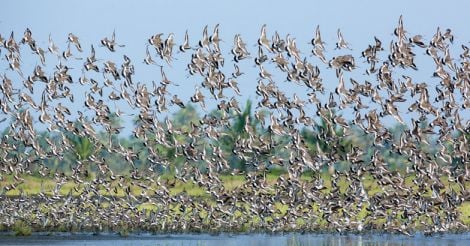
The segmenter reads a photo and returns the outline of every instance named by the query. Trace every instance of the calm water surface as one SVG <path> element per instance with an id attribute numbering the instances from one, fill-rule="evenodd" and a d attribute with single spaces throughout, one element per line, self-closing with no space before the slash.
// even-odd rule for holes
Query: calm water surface
<path id="1" fill-rule="evenodd" d="M 381 234 L 350 235 L 330 234 L 301 234 L 292 233 L 288 234 L 278 234 L 274 235 L 264 234 L 238 234 L 234 235 L 228 234 L 211 235 L 207 234 L 177 234 L 155 235 L 146 234 L 142 235 L 133 235 L 124 238 L 116 235 L 108 234 L 97 235 L 87 234 L 64 234 L 44 235 L 38 234 L 28 237 L 16 237 L 5 235 L 0 235 L 0 245 L 94 245 L 117 246 L 144 245 L 168 245 L 213 246 L 226 246 L 253 245 L 251 246 L 286 245 L 292 246 L 297 245 L 365 245 L 410 246 L 445 245 L 466 246 L 470 246 L 470 233 L 460 234 L 446 234 L 430 236 L 418 235 L 411 237 L 399 235 Z"/>

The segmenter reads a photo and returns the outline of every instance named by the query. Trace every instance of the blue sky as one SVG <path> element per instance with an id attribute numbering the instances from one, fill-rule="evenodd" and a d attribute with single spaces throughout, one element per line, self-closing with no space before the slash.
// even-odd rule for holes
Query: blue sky
<path id="1" fill-rule="evenodd" d="M 148 38 L 157 33 L 174 33 L 178 45 L 183 41 L 184 31 L 188 30 L 191 42 L 194 46 L 201 37 L 204 26 L 209 24 L 209 33 L 216 24 L 220 24 L 220 32 L 223 40 L 222 49 L 227 61 L 231 59 L 230 52 L 235 34 L 239 33 L 248 44 L 252 55 L 256 55 L 256 44 L 261 26 L 266 23 L 269 37 L 277 30 L 283 38 L 288 34 L 295 37 L 302 54 L 310 60 L 318 63 L 315 57 L 310 57 L 311 45 L 307 44 L 314 35 L 315 26 L 320 25 L 323 39 L 326 43 L 326 57 L 335 55 L 336 29 L 341 28 L 343 35 L 354 50 L 349 52 L 357 56 L 372 42 L 375 35 L 384 42 L 384 47 L 388 49 L 389 42 L 395 38 L 392 33 L 397 24 L 399 16 L 403 15 L 406 30 L 411 34 L 422 34 L 426 42 L 433 36 L 438 26 L 442 29 L 451 28 L 455 36 L 455 49 L 460 53 L 460 44 L 468 44 L 470 38 L 468 10 L 470 9 L 470 1 L 388 1 L 381 3 L 377 1 L 247 1 L 192 1 L 188 0 L 172 1 L 40 1 L 3 1 L 0 11 L 0 34 L 7 38 L 14 31 L 16 39 L 20 39 L 25 29 L 30 28 L 39 46 L 47 49 L 49 33 L 61 50 L 66 48 L 67 33 L 72 32 L 80 38 L 84 51 L 80 56 L 87 57 L 92 43 L 97 50 L 97 57 L 103 61 L 114 60 L 122 62 L 122 54 L 128 55 L 136 67 L 135 81 L 151 84 L 152 80 L 159 81 L 160 75 L 158 67 L 148 67 L 142 63 Z M 165 70 L 170 79 L 179 84 L 179 87 L 171 87 L 170 92 L 180 95 L 185 102 L 194 93 L 194 86 L 202 81 L 201 77 L 187 77 L 188 72 L 184 69 L 189 60 L 189 54 L 175 54 L 177 59 L 171 68 L 166 65 Z M 240 101 L 250 98 L 257 100 L 254 91 L 257 81 L 257 71 L 252 60 L 241 62 L 240 66 L 246 75 L 238 81 L 243 95 Z M 113 53 L 99 46 L 99 41 L 106 36 L 110 37 L 115 29 L 117 42 L 126 46 Z M 305 88 L 285 82 L 284 76 L 273 72 L 274 78 L 281 87 L 289 93 L 305 94 Z M 23 65 L 26 74 L 31 73 L 38 60 L 28 49 L 24 49 Z M 326 89 L 333 90 L 338 83 L 333 70 L 322 69 L 322 75 Z M 430 76 L 434 68 L 424 61 L 421 69 L 413 75 L 427 82 L 432 83 Z M 0 64 L 1 73 L 13 74 L 7 68 L 3 52 Z M 76 67 L 77 81 L 83 61 L 70 61 Z M 47 67 L 52 68 L 58 61 L 51 56 L 47 57 Z M 228 61 L 225 70 L 229 75 L 233 64 Z M 76 87 L 76 94 L 84 94 L 83 88 Z M 84 107 L 78 103 L 71 106 L 78 110 Z M 360 69 L 365 70 L 367 64 L 358 64 Z M 355 76 L 361 78 L 363 72 L 356 72 Z M 17 86 L 21 85 L 21 80 L 14 80 Z"/>

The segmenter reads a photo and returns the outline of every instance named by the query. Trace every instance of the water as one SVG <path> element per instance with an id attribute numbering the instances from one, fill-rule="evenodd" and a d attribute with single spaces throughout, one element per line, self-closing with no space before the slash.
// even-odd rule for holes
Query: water
<path id="1" fill-rule="evenodd" d="M 295 233 L 270 235 L 268 234 L 221 234 L 217 235 L 201 234 L 174 234 L 152 235 L 148 234 L 140 235 L 132 235 L 128 237 L 122 237 L 110 234 L 95 235 L 89 234 L 76 234 L 74 235 L 65 233 L 50 235 L 38 234 L 28 237 L 16 237 L 5 235 L 0 236 L 0 245 L 93 245 L 116 246 L 147 245 L 158 246 L 156 245 L 200 246 L 237 246 L 242 245 L 253 246 L 290 245 L 288 246 L 301 245 L 329 245 L 333 246 L 348 245 L 363 245 L 374 246 L 378 245 L 395 246 L 420 246 L 443 245 L 466 246 L 470 245 L 470 233 L 458 234 L 446 234 L 429 236 L 425 236 L 420 234 L 410 237 L 402 235 L 380 234 L 351 235 L 329 234 L 301 234 Z"/>

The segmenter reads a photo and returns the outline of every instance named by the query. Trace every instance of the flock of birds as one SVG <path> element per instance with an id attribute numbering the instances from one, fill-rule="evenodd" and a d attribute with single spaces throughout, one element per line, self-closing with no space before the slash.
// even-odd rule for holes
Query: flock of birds
<path id="1" fill-rule="evenodd" d="M 9 182 L 1 181 L 0 223 L 9 227 L 20 219 L 39 228 L 93 229 L 122 228 L 162 231 L 186 231 L 257 230 L 276 231 L 328 229 L 342 231 L 382 230 L 410 234 L 417 228 L 430 233 L 469 228 L 461 222 L 458 207 L 469 200 L 470 124 L 465 114 L 470 106 L 470 49 L 464 45 L 458 58 L 450 56 L 454 37 L 450 29 L 442 31 L 438 29 L 428 42 L 420 35 L 412 36 L 405 30 L 401 16 L 387 55 L 382 41 L 377 38 L 357 57 L 351 55 L 351 47 L 338 29 L 336 49 L 346 54 L 329 58 L 318 26 L 313 34 L 311 56 L 305 56 L 297 47 L 296 39 L 289 35 L 283 38 L 275 31 L 270 39 L 266 25 L 262 26 L 255 53 L 240 35 L 235 35 L 230 53 L 233 69 L 231 75 L 223 72 L 226 61 L 221 46 L 218 24 L 210 35 L 206 25 L 200 41 L 191 44 L 187 31 L 181 45 L 176 44 L 175 35 L 159 33 L 149 37 L 143 62 L 161 73 L 160 83 L 136 83 L 134 63 L 129 56 L 123 55 L 123 62 L 96 58 L 95 47 L 117 53 L 122 46 L 114 36 L 101 39 L 99 47 L 92 45 L 88 56 L 79 56 L 86 52 L 79 37 L 69 32 L 66 50 L 61 51 L 50 36 L 48 48 L 39 46 L 29 28 L 21 38 L 0 36 L 0 52 L 9 65 L 0 85 L 0 121 L 12 120 L 4 131 L 0 143 L 0 178 L 12 177 Z M 259 98 L 253 118 L 246 116 L 243 134 L 234 139 L 232 154 L 252 167 L 244 171 L 231 168 L 227 153 L 216 143 L 224 136 L 222 129 L 231 128 L 233 116 L 242 113 L 237 97 L 241 95 L 237 80 L 245 75 L 238 64 L 253 60 L 259 72 L 256 93 Z M 50 158 L 60 158 L 74 147 L 65 133 L 88 138 L 96 149 L 120 155 L 131 168 L 130 174 L 115 173 L 109 166 L 109 162 L 95 151 L 85 158 L 78 155 L 70 173 L 53 171 L 41 162 Z M 114 125 L 110 117 L 113 112 L 119 117 L 128 114 L 118 109 L 120 103 L 136 111 L 137 124 L 133 130 L 134 136 L 144 142 L 150 167 L 140 168 L 134 164 L 140 153 L 111 139 L 123 129 Z M 187 103 L 168 89 L 184 85 L 172 82 L 159 62 L 165 63 L 171 68 L 176 53 L 192 53 L 187 68 L 188 76 L 203 78 Z M 215 103 L 219 114 L 205 114 L 199 122 L 191 122 L 189 128 L 176 127 L 168 118 L 159 121 L 160 115 L 173 107 L 185 108 L 189 103 L 199 105 L 206 112 L 210 100 Z M 420 68 L 414 59 L 419 51 L 431 57 L 435 68 L 431 78 L 439 84 L 432 87 L 428 83 L 415 81 L 405 72 Z M 18 197 L 5 194 L 20 188 L 28 175 L 39 175 L 54 180 L 55 186 L 49 193 L 42 188 L 38 195 L 29 195 L 20 190 Z M 167 158 L 157 151 L 156 144 L 175 150 L 175 156 L 184 158 L 185 163 L 174 172 L 174 179 L 164 180 L 154 167 L 158 165 L 171 166 Z M 371 138 L 374 152 L 366 159 L 369 150 L 354 146 L 344 155 L 338 154 L 340 141 L 353 133 L 357 128 L 364 139 Z M 316 127 L 318 118 L 323 121 L 327 130 L 311 133 L 331 146 L 326 152 L 319 146 L 307 146 L 299 129 Z M 409 164 L 405 172 L 392 170 L 378 149 L 388 145 L 390 151 L 403 157 Z M 287 82 L 304 87 L 305 95 L 289 95 L 277 85 L 278 74 L 285 74 Z M 321 65 L 336 71 L 337 85 L 331 93 L 325 89 L 320 72 Z M 174 194 L 170 190 L 180 183 L 192 183 L 205 191 L 205 197 L 190 196 L 186 190 Z M 29 47 L 39 62 L 30 74 L 22 68 L 24 52 Z M 234 189 L 227 188 L 221 178 L 222 173 L 244 176 L 244 182 Z M 374 80 L 356 81 L 351 75 L 360 69 L 357 59 L 367 64 L 365 73 Z M 40 123 L 56 138 L 47 140 L 46 146 L 39 143 L 37 127 Z M 287 171 L 272 182 L 268 182 L 266 175 L 272 166 L 280 166 Z M 325 179 L 320 172 L 340 161 L 348 162 L 349 170 L 332 170 Z M 394 139 L 386 121 L 402 124 L 406 127 L 398 139 Z M 71 86 L 79 83 L 86 91 L 84 100 L 78 104 Z M 409 127 L 400 107 L 406 104 L 408 113 L 415 115 Z M 253 119 L 259 121 L 269 134 L 258 134 L 252 123 Z M 83 68 L 66 66 L 69 60 L 83 60 Z M 90 165 L 96 167 L 96 176 L 91 179 L 85 178 Z M 353 119 L 335 113 L 344 109 L 352 109 Z M 277 155 L 275 150 L 282 144 L 280 138 L 289 140 L 282 147 L 284 155 Z M 73 183 L 69 194 L 61 194 L 60 189 Z M 371 187 L 365 185 L 369 178 L 379 191 L 372 193 Z M 46 67 L 48 59 L 58 60 L 55 68 Z M 104 130 L 110 141 L 102 141 L 98 130 Z M 72 76 L 71 69 L 82 70 L 82 76 Z M 436 152 L 427 151 L 433 143 L 439 147 Z M 307 179 L 302 178 L 305 173 L 313 174 Z M 268 71 L 269 66 L 275 67 L 275 72 Z M 136 186 L 141 194 L 132 192 Z M 124 192 L 118 197 L 118 189 Z"/>

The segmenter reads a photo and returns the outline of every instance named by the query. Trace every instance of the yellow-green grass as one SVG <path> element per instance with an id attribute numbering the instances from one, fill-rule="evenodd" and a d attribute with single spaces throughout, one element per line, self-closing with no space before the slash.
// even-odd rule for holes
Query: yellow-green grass
<path id="1" fill-rule="evenodd" d="M 16 196 L 21 194 L 22 191 L 24 195 L 36 195 L 43 191 L 46 195 L 50 195 L 55 190 L 57 181 L 51 178 L 26 175 L 21 177 L 23 180 L 16 188 L 8 191 L 4 191 L 7 196 Z M 180 181 L 175 181 L 173 177 L 168 175 L 167 177 L 161 178 L 161 181 L 171 183 L 169 190 L 171 195 L 178 194 L 184 192 L 191 196 L 207 196 L 205 189 L 190 181 L 185 183 Z M 225 189 L 229 191 L 242 187 L 246 180 L 244 175 L 220 175 L 219 177 Z M 120 197 L 125 195 L 124 187 L 119 186 L 120 181 L 116 180 L 111 182 L 107 191 L 104 186 L 100 186 L 100 194 L 105 195 L 116 196 Z M 77 184 L 71 181 L 68 181 L 61 185 L 59 191 L 59 195 L 66 195 L 70 192 L 75 195 L 83 192 L 83 184 Z M 363 178 L 362 183 L 369 196 L 382 191 L 376 180 L 369 174 Z M 14 181 L 13 175 L 4 175 L 0 181 L 0 188 L 5 187 L 15 182 Z M 461 188 L 454 182 L 448 182 L 448 177 L 444 176 L 440 178 L 445 187 L 449 187 L 458 192 Z M 341 193 L 345 193 L 350 183 L 343 176 L 337 181 Z M 323 192 L 328 193 L 331 189 L 331 177 L 327 174 L 322 174 L 321 177 L 324 181 L 325 191 Z M 125 185 L 128 184 L 133 195 L 138 195 L 142 193 L 142 188 L 129 182 L 125 182 Z M 412 182 L 414 177 L 408 175 L 404 182 L 404 186 L 417 190 L 419 187 Z M 272 186 L 278 179 L 280 175 L 274 174 L 267 174 L 266 179 L 267 185 Z M 313 177 L 305 175 L 300 179 L 305 182 L 309 182 Z M 159 189 L 156 184 L 147 184 L 154 189 Z M 465 183 L 466 188 L 470 190 L 470 182 Z M 427 189 L 426 195 L 430 196 L 430 189 Z M 287 178 L 287 174 L 280 174 Z M 75 187 L 78 191 L 73 190 Z"/>
<path id="2" fill-rule="evenodd" d="M 56 185 L 56 180 L 51 178 L 28 175 L 20 177 L 24 180 L 14 189 L 9 191 L 5 191 L 5 195 L 10 196 L 17 196 L 22 194 L 26 196 L 31 195 L 37 195 L 42 191 L 47 195 L 52 195 Z M 169 190 L 171 195 L 175 195 L 184 193 L 192 197 L 198 197 L 210 200 L 210 194 L 207 193 L 205 188 L 198 185 L 190 181 L 185 183 L 174 179 L 170 174 L 160 179 L 160 182 L 171 183 Z M 137 196 L 142 193 L 143 188 L 132 184 L 132 182 L 124 182 L 124 187 L 119 186 L 119 181 L 111 181 L 108 191 L 102 185 L 99 192 L 103 195 L 121 197 L 126 195 L 125 185 L 130 185 L 130 190 L 132 195 Z M 229 191 L 240 188 L 246 181 L 245 175 L 218 175 L 225 189 Z M 362 182 L 368 195 L 372 196 L 383 191 L 376 181 L 372 176 L 368 175 L 363 178 Z M 59 190 L 59 195 L 66 195 L 72 192 L 72 195 L 77 195 L 84 191 L 84 184 L 78 185 L 71 181 L 68 181 L 61 186 Z M 470 202 L 466 200 L 458 209 L 460 213 L 460 219 L 465 225 L 470 226 Z M 287 177 L 287 174 L 278 173 L 280 174 L 267 174 L 266 179 L 267 185 L 272 186 L 278 179 L 280 175 Z M 447 189 L 451 188 L 458 192 L 461 188 L 454 182 L 449 182 L 447 177 L 441 177 L 441 180 Z M 274 215 L 281 216 L 285 215 L 289 207 L 280 203 L 275 203 L 276 212 Z M 15 182 L 13 175 L 4 175 L 0 183 L 0 189 Z M 326 194 L 331 190 L 331 177 L 327 174 L 321 174 L 326 189 L 322 191 Z M 345 193 L 350 183 L 343 176 L 338 181 L 340 192 Z M 407 176 L 403 185 L 417 191 L 418 187 L 413 182 L 414 176 Z M 157 208 L 154 204 L 146 203 L 138 206 L 139 209 L 153 210 Z M 367 215 L 365 208 L 362 208 L 358 215 L 358 219 L 364 219 Z M 312 175 L 303 175 L 300 180 L 307 182 L 312 181 Z M 319 215 L 320 213 L 318 206 L 313 203 L 312 208 L 314 214 Z M 161 189 L 157 185 L 148 182 L 149 186 L 156 190 Z M 431 193 L 428 187 L 424 196 L 430 196 Z M 465 182 L 465 187 L 470 190 L 470 182 Z M 91 182 L 91 179 L 89 179 L 83 182 Z M 319 220 L 320 225 L 323 222 Z M 177 210 L 178 208 L 172 208 Z"/>
<path id="3" fill-rule="evenodd" d="M 461 204 L 458 209 L 461 214 L 460 213 L 460 218 L 461 222 L 467 226 L 470 226 L 470 201 L 466 201 Z"/>

